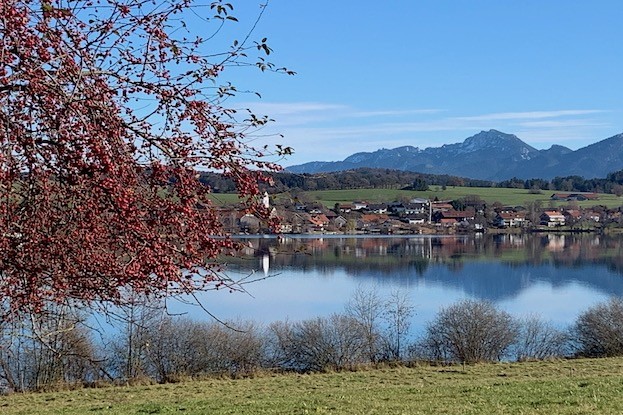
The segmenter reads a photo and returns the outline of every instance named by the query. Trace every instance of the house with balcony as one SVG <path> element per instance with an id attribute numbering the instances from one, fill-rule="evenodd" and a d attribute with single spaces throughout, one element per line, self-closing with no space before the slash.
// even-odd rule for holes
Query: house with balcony
<path id="1" fill-rule="evenodd" d="M 315 215 L 310 215 L 309 220 L 309 222 L 313 231 L 318 232 L 324 232 L 325 228 L 330 224 L 330 221 L 325 214 L 313 214 Z"/>
<path id="2" fill-rule="evenodd" d="M 451 225 L 466 221 L 471 221 L 475 219 L 475 213 L 472 211 L 464 211 L 449 210 L 445 211 L 438 211 L 433 214 L 433 221 L 445 225 Z"/>
<path id="3" fill-rule="evenodd" d="M 368 211 L 375 214 L 386 214 L 388 211 L 388 205 L 384 203 L 380 203 L 378 204 L 369 204 L 366 209 Z"/>
<path id="4" fill-rule="evenodd" d="M 496 216 L 494 222 L 496 226 L 504 228 L 509 227 L 522 227 L 527 224 L 525 212 L 512 212 L 506 211 L 504 212 L 499 212 Z"/>
<path id="5" fill-rule="evenodd" d="M 540 224 L 550 227 L 563 226 L 566 222 L 565 216 L 558 211 L 554 210 L 546 210 L 541 214 L 540 219 Z"/>
<path id="6" fill-rule="evenodd" d="M 363 214 L 357 220 L 356 225 L 357 229 L 363 231 L 367 233 L 381 233 L 384 224 L 389 221 L 389 216 L 385 214 Z"/>

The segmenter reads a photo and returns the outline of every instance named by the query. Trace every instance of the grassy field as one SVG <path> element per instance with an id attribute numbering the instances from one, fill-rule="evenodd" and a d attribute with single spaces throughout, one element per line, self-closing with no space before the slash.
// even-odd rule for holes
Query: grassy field
<path id="1" fill-rule="evenodd" d="M 219 194 L 212 194 L 211 193 L 210 198 L 215 204 L 220 205 L 226 205 L 233 204 L 237 203 L 241 201 L 237 194 L 221 193 L 217 193 Z"/>
<path id="2" fill-rule="evenodd" d="M 449 187 L 445 190 L 432 185 L 428 191 L 408 191 L 393 189 L 367 189 L 345 190 L 314 191 L 305 193 L 310 199 L 319 201 L 332 208 L 336 203 L 347 203 L 357 200 L 364 200 L 368 202 L 393 201 L 402 197 L 413 198 L 417 197 L 422 198 L 445 200 L 454 200 L 470 195 L 477 195 L 489 203 L 497 201 L 505 205 L 524 205 L 529 202 L 540 201 L 544 207 L 550 206 L 550 198 L 554 191 L 544 191 L 540 194 L 532 194 L 526 189 L 459 187 Z M 589 207 L 597 204 L 612 207 L 617 207 L 623 205 L 623 199 L 611 194 L 599 194 L 599 200 L 576 202 L 580 206 Z M 569 202 L 556 202 L 553 206 L 566 205 Z"/>
<path id="3" fill-rule="evenodd" d="M 220 379 L 160 385 L 112 387 L 51 393 L 17 394 L 0 397 L 0 411 L 3 415 L 26 414 L 271 414 L 524 414 L 623 414 L 623 359 L 615 359 L 581 360 L 437 367 L 424 365 L 410 368 L 405 367 L 323 374 L 259 376 L 251 379 Z"/>
<path id="4" fill-rule="evenodd" d="M 551 206 L 550 197 L 556 191 L 544 191 L 540 194 L 532 194 L 525 189 L 462 187 L 454 187 L 450 186 L 444 191 L 438 186 L 431 186 L 428 191 L 409 191 L 394 189 L 362 189 L 314 191 L 303 192 L 309 200 L 318 201 L 330 208 L 334 207 L 335 203 L 350 203 L 356 200 L 364 200 L 371 203 L 378 202 L 389 202 L 403 198 L 427 198 L 432 200 L 436 197 L 440 200 L 454 200 L 470 195 L 477 195 L 488 203 L 499 202 L 505 205 L 524 205 L 529 202 L 540 201 L 543 207 Z M 604 205 L 610 208 L 618 207 L 623 205 L 623 199 L 611 194 L 600 194 L 598 200 L 590 201 L 576 202 L 578 206 L 587 207 L 598 205 Z M 236 194 L 214 194 L 213 199 L 219 204 L 237 203 L 238 199 Z M 552 206 L 568 205 L 570 202 L 554 202 Z"/>

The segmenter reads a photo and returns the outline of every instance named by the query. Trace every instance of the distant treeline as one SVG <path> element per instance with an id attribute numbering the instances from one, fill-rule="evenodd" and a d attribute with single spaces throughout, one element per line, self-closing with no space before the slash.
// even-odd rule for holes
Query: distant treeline
<path id="1" fill-rule="evenodd" d="M 580 176 L 576 176 L 556 177 L 550 181 L 542 179 L 532 179 L 526 180 L 515 178 L 497 183 L 497 187 L 551 190 L 570 192 L 584 192 L 607 193 L 615 194 L 619 195 L 623 194 L 623 170 L 609 173 L 606 178 L 600 178 L 586 179 Z"/>
<path id="2" fill-rule="evenodd" d="M 507 188 L 520 188 L 538 190 L 549 190 L 571 192 L 589 192 L 623 194 L 623 170 L 608 174 L 606 178 L 585 179 L 579 176 L 556 177 L 552 180 L 538 179 L 525 179 L 514 178 L 499 182 L 466 178 L 457 176 L 426 174 L 398 170 L 365 168 L 346 171 L 310 174 L 296 174 L 287 172 L 271 173 L 274 181 L 273 192 L 283 192 L 291 190 L 311 191 L 316 190 L 338 190 L 372 188 L 425 190 L 430 186 L 498 187 Z M 202 172 L 200 180 L 211 187 L 215 193 L 230 193 L 236 190 L 233 182 L 228 178 L 216 173 Z"/>

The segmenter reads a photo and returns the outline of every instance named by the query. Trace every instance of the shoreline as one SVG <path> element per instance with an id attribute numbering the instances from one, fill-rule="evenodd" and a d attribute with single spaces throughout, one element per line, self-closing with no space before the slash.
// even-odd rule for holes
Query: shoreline
<path id="1" fill-rule="evenodd" d="M 421 228 L 411 233 L 402 232 L 396 233 L 364 232 L 336 232 L 288 233 L 244 233 L 232 234 L 231 237 L 236 238 L 255 238 L 296 237 L 304 238 L 333 237 L 377 238 L 414 237 L 438 237 L 469 236 L 486 234 L 497 235 L 502 235 L 506 234 L 510 235 L 533 234 L 554 234 L 558 233 L 563 234 L 614 234 L 623 233 L 623 228 L 606 227 L 578 228 L 561 226 L 559 227 L 540 227 L 518 228 L 486 228 L 482 230 L 473 230 L 446 228 L 441 229 L 429 228 Z"/>

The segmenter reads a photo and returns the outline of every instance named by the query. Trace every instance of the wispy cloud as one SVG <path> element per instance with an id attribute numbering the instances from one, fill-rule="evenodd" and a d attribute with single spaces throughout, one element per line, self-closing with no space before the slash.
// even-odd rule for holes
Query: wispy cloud
<path id="1" fill-rule="evenodd" d="M 355 108 L 345 105 L 317 102 L 275 103 L 254 103 L 251 109 L 260 114 L 266 114 L 277 121 L 268 130 L 283 134 L 288 145 L 294 147 L 295 155 L 288 164 L 294 164 L 314 160 L 340 160 L 355 152 L 362 151 L 374 151 L 382 147 L 391 148 L 407 145 L 417 146 L 421 148 L 434 147 L 461 141 L 470 135 L 482 130 L 495 129 L 514 134 L 529 144 L 546 146 L 554 143 L 576 147 L 588 141 L 593 142 L 613 129 L 611 112 L 598 109 L 563 109 L 559 110 L 504 112 L 469 115 L 455 114 L 448 110 L 412 108 L 394 109 L 390 108 L 370 109 Z"/>
<path id="2" fill-rule="evenodd" d="M 274 118 L 276 116 L 281 115 L 302 114 L 337 111 L 345 111 L 350 108 L 344 105 L 336 104 L 312 102 L 279 102 L 275 103 L 261 102 L 251 102 L 247 103 L 241 103 L 237 105 L 241 108 L 248 108 L 259 114 L 266 114 Z"/>
<path id="3" fill-rule="evenodd" d="M 587 115 L 607 112 L 603 110 L 588 109 L 590 110 L 568 110 L 546 111 L 507 112 L 486 114 L 474 116 L 470 116 L 456 117 L 459 119 L 471 121 L 479 121 L 484 122 L 488 121 L 509 120 L 519 120 L 553 118 L 562 117 Z"/>
<path id="4" fill-rule="evenodd" d="M 590 119 L 586 120 L 581 120 L 573 119 L 571 120 L 558 120 L 536 121 L 526 121 L 517 123 L 517 125 L 521 127 L 532 128 L 538 128 L 542 129 L 567 127 L 604 127 L 609 124 L 595 120 Z"/>
<path id="5" fill-rule="evenodd" d="M 303 124 L 321 119 L 337 121 L 350 119 L 384 117 L 398 117 L 431 115 L 440 113 L 444 111 L 440 109 L 397 109 L 365 110 L 338 104 L 311 102 L 271 103 L 260 102 L 258 103 L 243 103 L 239 104 L 239 108 L 247 108 L 259 115 L 267 115 L 272 118 L 289 125 Z"/>
<path id="6" fill-rule="evenodd" d="M 424 115 L 435 114 L 439 113 L 444 112 L 444 110 L 438 109 L 414 109 L 410 110 L 389 110 L 367 111 L 358 111 L 350 113 L 349 115 L 356 118 L 367 117 L 390 116 L 420 115 Z"/>

